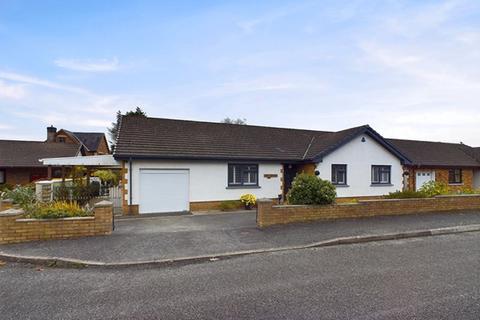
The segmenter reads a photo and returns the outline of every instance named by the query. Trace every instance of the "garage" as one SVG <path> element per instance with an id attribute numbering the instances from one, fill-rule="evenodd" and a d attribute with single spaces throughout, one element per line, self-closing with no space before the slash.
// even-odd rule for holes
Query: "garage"
<path id="1" fill-rule="evenodd" d="M 140 191 L 139 214 L 189 211 L 189 170 L 171 169 L 140 169 Z"/>

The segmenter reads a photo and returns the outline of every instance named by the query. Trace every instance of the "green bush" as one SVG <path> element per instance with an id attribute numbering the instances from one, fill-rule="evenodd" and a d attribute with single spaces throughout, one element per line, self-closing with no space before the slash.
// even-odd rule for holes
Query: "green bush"
<path id="1" fill-rule="evenodd" d="M 426 198 L 427 196 L 428 195 L 424 193 L 425 192 L 405 190 L 407 191 L 398 191 L 387 194 L 389 195 L 384 196 L 384 198 L 389 199 L 400 199 L 419 198 Z"/>
<path id="2" fill-rule="evenodd" d="M 443 183 L 435 181 L 430 181 L 423 184 L 423 186 L 417 191 L 424 193 L 428 197 L 434 197 L 434 196 L 447 194 L 449 193 L 449 189 L 447 185 Z"/>
<path id="3" fill-rule="evenodd" d="M 5 192 L 2 197 L 5 199 L 10 199 L 12 200 L 14 204 L 18 204 L 19 206 L 23 208 L 27 207 L 35 202 L 36 195 L 35 194 L 35 189 L 31 186 L 18 186 L 14 188 L 15 189 L 5 191 Z"/>
<path id="4" fill-rule="evenodd" d="M 330 182 L 319 178 L 315 176 L 302 173 L 296 176 L 292 183 L 292 185 L 287 195 L 287 200 L 289 204 L 319 205 L 331 204 L 335 201 L 336 195 L 336 190 L 334 185 Z"/>
<path id="5" fill-rule="evenodd" d="M 54 219 L 70 217 L 83 217 L 92 215 L 92 212 L 87 211 L 83 209 L 76 203 L 72 203 L 68 202 L 58 201 L 59 202 L 43 203 L 37 203 L 30 206 L 26 211 L 26 217 L 36 219 Z"/>
<path id="6" fill-rule="evenodd" d="M 9 184 L 4 184 L 0 185 L 0 195 L 5 192 L 12 190 L 14 187 L 13 185 Z"/>
<path id="7" fill-rule="evenodd" d="M 236 210 L 242 207 L 243 205 L 241 201 L 235 200 L 230 200 L 228 201 L 222 201 L 220 204 L 220 210 L 223 211 L 229 211 Z"/>

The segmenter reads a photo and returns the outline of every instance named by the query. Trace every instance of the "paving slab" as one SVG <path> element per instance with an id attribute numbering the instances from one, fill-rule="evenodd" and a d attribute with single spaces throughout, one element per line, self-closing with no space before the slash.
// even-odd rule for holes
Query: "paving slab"
<path id="1" fill-rule="evenodd" d="M 480 224 L 480 211 L 478 212 L 448 213 L 437 213 L 416 215 L 321 221 L 310 223 L 270 227 L 266 229 L 257 229 L 255 222 L 255 212 L 244 212 L 208 215 L 159 216 L 146 218 L 117 220 L 115 230 L 111 236 L 91 237 L 78 239 L 42 241 L 0 246 L 0 252 L 14 255 L 63 258 L 113 263 L 136 262 L 140 261 L 181 258 L 191 256 L 221 254 L 227 252 L 276 248 L 290 246 L 300 246 L 336 238 L 343 237 L 406 232 L 411 231 Z"/>

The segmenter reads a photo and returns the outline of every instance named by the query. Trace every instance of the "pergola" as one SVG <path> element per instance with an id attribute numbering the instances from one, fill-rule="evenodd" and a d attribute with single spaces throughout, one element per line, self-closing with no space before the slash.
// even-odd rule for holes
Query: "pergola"
<path id="1" fill-rule="evenodd" d="M 89 179 L 92 168 L 99 169 L 97 168 L 108 169 L 120 169 L 121 165 L 119 161 L 115 160 L 112 155 L 96 155 L 92 156 L 82 156 L 70 157 L 48 158 L 38 160 L 48 167 L 48 179 L 52 179 L 52 167 L 62 167 L 62 181 L 66 180 L 65 179 L 65 167 L 81 166 L 86 167 L 87 171 L 87 179 Z"/>

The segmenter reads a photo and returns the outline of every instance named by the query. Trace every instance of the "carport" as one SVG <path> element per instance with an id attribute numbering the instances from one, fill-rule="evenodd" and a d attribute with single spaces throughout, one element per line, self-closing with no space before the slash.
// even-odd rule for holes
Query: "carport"
<path id="1" fill-rule="evenodd" d="M 49 168 L 54 167 L 62 167 L 62 182 L 65 182 L 66 176 L 66 169 L 78 166 L 85 167 L 86 169 L 86 177 L 87 181 L 90 181 L 90 176 L 93 171 L 101 169 L 120 170 L 121 168 L 120 162 L 114 159 L 113 155 L 96 155 L 92 156 L 84 156 L 68 157 L 48 158 L 38 160 Z M 114 212 L 121 212 L 122 203 L 121 200 L 121 186 L 110 188 L 108 195 L 109 199 L 114 205 Z"/>

